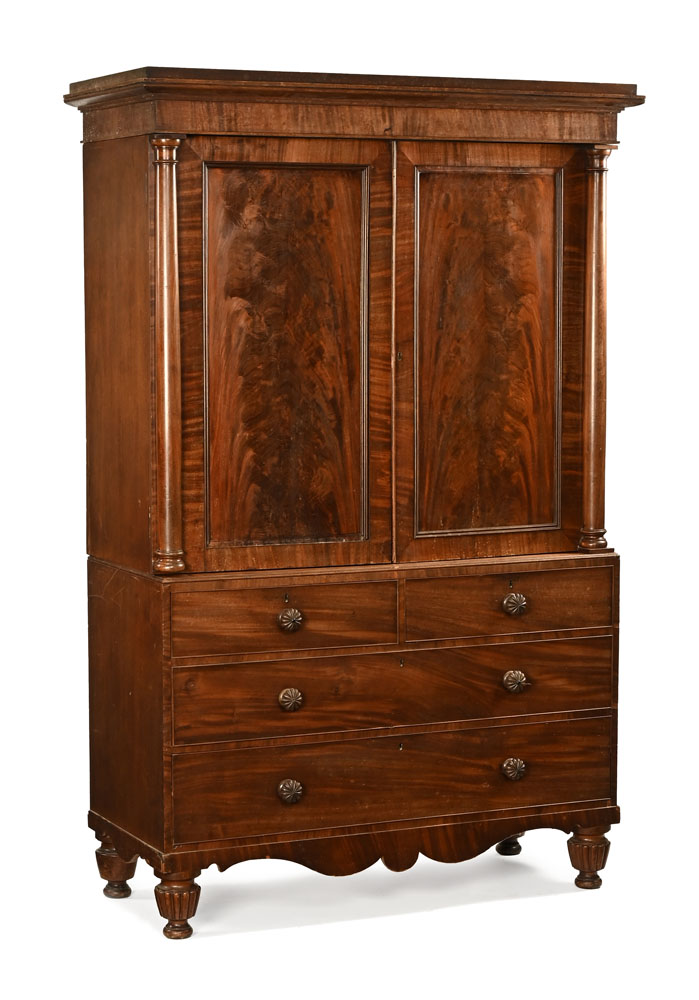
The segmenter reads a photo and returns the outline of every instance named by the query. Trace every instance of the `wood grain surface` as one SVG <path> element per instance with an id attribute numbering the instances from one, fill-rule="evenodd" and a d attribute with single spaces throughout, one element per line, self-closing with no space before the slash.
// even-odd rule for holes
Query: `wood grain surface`
<path id="1" fill-rule="evenodd" d="M 420 854 L 453 863 L 540 826 L 572 832 L 571 855 L 582 887 L 597 887 L 608 847 L 603 833 L 620 816 L 616 803 L 618 557 L 604 551 L 605 265 L 605 163 L 620 110 L 644 101 L 629 85 L 146 68 L 74 84 L 65 100 L 84 111 L 90 672 L 91 825 L 102 842 L 98 857 L 111 894 L 124 896 L 137 854 L 152 864 L 162 881 L 156 892 L 168 936 L 186 937 L 200 891 L 192 880 L 200 868 L 274 856 L 330 874 L 351 874 L 381 859 L 392 870 L 408 869 Z M 298 802 L 283 802 L 278 785 L 289 778 L 301 785 Z M 522 671 L 522 690 L 507 690 L 505 673 Z M 517 595 L 524 613 L 509 615 L 502 599 Z"/>
<path id="2" fill-rule="evenodd" d="M 519 643 L 392 654 L 337 657 L 269 663 L 178 668 L 173 671 L 173 737 L 176 745 L 261 738 L 296 737 L 311 733 L 403 727 L 460 720 L 607 708 L 612 705 L 612 637 Z M 281 710 L 279 693 L 290 686 L 300 690 L 303 704 L 294 712 Z M 527 684 L 520 693 L 510 693 L 503 685 L 504 674 L 512 670 L 522 670 Z"/>
<path id="3" fill-rule="evenodd" d="M 606 798 L 610 793 L 610 718 L 602 717 L 569 722 L 511 726 L 456 732 L 385 737 L 305 747 L 181 754 L 173 758 L 174 840 L 180 844 L 407 819 Z M 296 805 L 283 804 L 276 793 L 280 780 L 293 777 L 302 783 L 305 793 Z M 521 757 L 527 764 L 527 774 L 520 782 L 506 779 L 499 768 L 507 757 Z"/>
<path id="4" fill-rule="evenodd" d="M 176 873 L 185 869 L 195 871 L 216 864 L 220 871 L 243 861 L 264 858 L 276 858 L 292 861 L 327 875 L 344 876 L 361 871 L 380 860 L 393 870 L 402 870 L 414 864 L 419 854 L 446 863 L 462 861 L 476 856 L 512 834 L 533 829 L 548 828 L 570 832 L 577 828 L 619 822 L 619 807 L 596 804 L 530 808 L 514 814 L 509 810 L 493 817 L 475 816 L 457 820 L 445 819 L 428 821 L 412 826 L 405 824 L 398 830 L 379 829 L 359 832 L 347 837 L 300 834 L 273 842 L 258 839 L 249 843 L 206 845 L 193 849 L 189 846 L 159 850 L 122 830 L 94 812 L 88 813 L 88 823 L 100 839 L 108 835 L 122 858 L 128 859 L 137 854 L 158 870 Z"/>
<path id="5" fill-rule="evenodd" d="M 559 571 L 497 575 L 481 578 L 407 580 L 405 591 L 406 640 L 410 641 L 483 634 L 518 633 L 534 632 L 551 628 L 585 628 L 612 624 L 613 573 L 611 569 L 592 569 L 584 571 Z M 522 614 L 510 615 L 503 609 L 503 600 L 510 593 L 520 593 L 526 598 L 526 608 Z"/>
<path id="6" fill-rule="evenodd" d="M 425 534 L 558 525 L 558 344 L 559 222 L 556 176 L 555 172 L 476 168 L 420 169 L 417 179 L 417 203 L 416 432 L 416 534 Z"/>
<path id="7" fill-rule="evenodd" d="M 172 648 L 174 656 L 244 652 L 251 650 L 278 650 L 282 652 L 298 649 L 392 642 L 397 640 L 397 588 L 394 582 L 317 586 L 250 589 L 243 591 L 200 591 L 174 594 L 172 598 Z M 278 621 L 279 614 L 290 607 L 296 609 L 303 615 L 300 628 L 292 633 L 281 630 Z"/>
<path id="8" fill-rule="evenodd" d="M 577 547 L 582 511 L 581 343 L 585 225 L 584 161 L 578 150 L 556 145 L 398 142 L 397 147 L 396 238 L 396 401 L 395 440 L 397 560 L 404 561 L 571 551 Z"/>
<path id="9" fill-rule="evenodd" d="M 206 186 L 207 224 L 208 518 L 210 543 L 263 544 L 328 541 L 365 537 L 367 496 L 365 407 L 368 393 L 365 368 L 367 337 L 367 200 L 365 168 L 209 166 Z"/>
<path id="10" fill-rule="evenodd" d="M 84 150 L 86 408 L 87 438 L 87 552 L 112 563 L 150 572 L 152 562 L 151 509 L 152 450 L 151 431 L 151 369 L 150 338 L 151 320 L 149 206 L 149 143 L 144 137 L 88 144 Z"/>
<path id="11" fill-rule="evenodd" d="M 165 574 L 183 572 L 185 568 L 182 546 L 182 494 L 181 465 L 182 461 L 180 325 L 176 161 L 180 138 L 156 137 L 151 140 L 154 157 L 154 264 L 153 287 L 155 451 L 155 547 L 153 565 L 154 572 Z"/>
<path id="12" fill-rule="evenodd" d="M 391 253 L 391 164 L 389 143 L 214 139 L 183 142 L 179 168 L 182 280 L 183 474 L 185 548 L 188 567 L 218 570 L 377 562 L 390 559 Z M 202 357 L 202 323 L 208 328 L 206 360 Z M 207 264 L 201 263 L 203 241 Z"/>
<path id="13" fill-rule="evenodd" d="M 621 109 L 644 101 L 633 84 L 416 76 L 292 72 L 198 68 L 144 67 L 106 75 L 70 84 L 65 101 L 78 107 L 110 102 L 118 95 L 132 98 L 138 94 L 151 97 L 167 93 L 193 98 L 203 95 L 228 101 L 247 94 L 259 96 L 266 91 L 269 96 L 286 103 L 292 95 L 307 103 L 343 101 L 350 96 L 364 105 L 379 95 L 399 103 L 410 104 L 416 98 L 431 106 L 452 105 L 460 99 L 471 106 L 481 103 L 488 107 L 518 105 L 544 108 L 548 105 Z"/>
<path id="14" fill-rule="evenodd" d="M 89 560 L 88 566 L 89 679 L 90 737 L 90 803 L 93 810 L 133 835 L 155 845 L 163 842 L 164 812 L 163 720 L 168 708 L 163 699 L 162 622 L 162 590 L 158 581 Z"/>
<path id="15" fill-rule="evenodd" d="M 606 314 L 607 310 L 606 215 L 606 189 L 607 157 L 616 146 L 596 146 L 587 151 L 587 222 L 585 276 L 584 380 L 583 391 L 583 519 L 579 547 L 587 551 L 607 548 L 604 523 L 605 499 L 606 413 Z"/>
<path id="16" fill-rule="evenodd" d="M 414 77 L 287 73 L 147 67 L 71 84 L 65 100 L 84 111 L 84 141 L 141 133 L 166 132 L 253 135 L 298 135 L 454 139 L 570 142 L 587 143 L 615 140 L 617 113 L 624 108 L 644 102 L 634 85 Z"/>

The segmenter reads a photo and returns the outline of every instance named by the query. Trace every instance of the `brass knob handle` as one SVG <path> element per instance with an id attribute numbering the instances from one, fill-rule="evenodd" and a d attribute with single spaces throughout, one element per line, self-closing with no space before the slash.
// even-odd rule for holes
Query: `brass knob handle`
<path id="1" fill-rule="evenodd" d="M 526 675 L 520 670 L 509 670 L 503 675 L 502 682 L 505 689 L 512 693 L 521 693 L 525 687 L 530 686 L 530 683 L 527 679 Z"/>
<path id="2" fill-rule="evenodd" d="M 501 771 L 507 779 L 514 781 L 518 781 L 524 776 L 526 769 L 526 764 L 522 759 L 510 757 L 505 760 L 501 765 Z"/>
<path id="3" fill-rule="evenodd" d="M 295 779 L 288 778 L 281 781 L 277 788 L 277 794 L 282 801 L 288 804 L 292 804 L 296 803 L 301 799 L 304 790 L 301 782 Z"/>
<path id="4" fill-rule="evenodd" d="M 278 625 L 283 631 L 294 632 L 300 628 L 303 622 L 303 616 L 300 610 L 293 608 L 286 608 L 280 612 L 277 618 Z"/>
<path id="5" fill-rule="evenodd" d="M 527 609 L 527 600 L 524 594 L 518 593 L 510 593 L 503 599 L 502 606 L 503 610 L 509 615 L 516 616 L 524 614 Z"/>
<path id="6" fill-rule="evenodd" d="M 289 687 L 282 690 L 278 696 L 278 702 L 282 710 L 288 712 L 296 712 L 303 706 L 303 695 L 301 691 L 294 687 Z"/>

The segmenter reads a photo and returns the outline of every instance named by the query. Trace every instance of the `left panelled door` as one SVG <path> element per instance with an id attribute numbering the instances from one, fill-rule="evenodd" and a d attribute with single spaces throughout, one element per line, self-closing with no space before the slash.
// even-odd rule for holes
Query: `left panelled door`
<path id="1" fill-rule="evenodd" d="M 179 251 L 182 354 L 183 501 L 185 561 L 188 570 L 228 570 L 378 563 L 391 560 L 391 151 L 389 142 L 369 141 L 200 137 L 182 142 L 178 168 Z"/>

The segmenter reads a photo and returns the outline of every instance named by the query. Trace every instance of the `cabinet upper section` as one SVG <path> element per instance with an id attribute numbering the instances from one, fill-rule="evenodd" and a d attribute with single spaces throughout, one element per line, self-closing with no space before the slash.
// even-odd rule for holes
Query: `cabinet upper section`
<path id="1" fill-rule="evenodd" d="M 449 78 L 257 72 L 148 67 L 71 84 L 65 100 L 84 111 L 84 137 L 86 141 L 160 132 L 211 134 L 337 136 L 447 139 L 451 138 L 588 143 L 616 141 L 616 113 L 644 101 L 635 85 Z"/>
<path id="2" fill-rule="evenodd" d="M 405 563 L 604 550 L 605 324 L 605 173 L 619 109 L 644 101 L 631 86 L 148 69 L 76 84 L 67 98 L 87 115 L 84 154 L 87 382 L 88 551 L 109 562 L 163 574 Z"/>

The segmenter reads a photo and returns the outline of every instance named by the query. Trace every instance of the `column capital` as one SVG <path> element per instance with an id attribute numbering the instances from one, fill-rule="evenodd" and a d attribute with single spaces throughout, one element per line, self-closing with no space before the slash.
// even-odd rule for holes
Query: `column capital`
<path id="1" fill-rule="evenodd" d="M 150 142 L 154 150 L 156 163 L 175 163 L 176 159 L 177 151 L 180 146 L 182 141 L 181 137 L 173 136 L 158 136 L 151 136 Z"/>
<path id="2" fill-rule="evenodd" d="M 614 150 L 618 149 L 618 144 L 596 144 L 586 148 L 587 164 L 586 168 L 588 172 L 606 172 L 607 168 L 607 160 L 609 156 Z"/>

